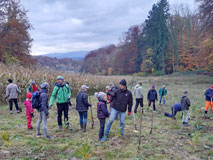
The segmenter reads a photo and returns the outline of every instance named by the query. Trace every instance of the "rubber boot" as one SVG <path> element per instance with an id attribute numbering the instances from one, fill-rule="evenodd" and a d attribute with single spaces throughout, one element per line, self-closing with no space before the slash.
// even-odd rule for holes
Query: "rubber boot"
<path id="1" fill-rule="evenodd" d="M 83 125 L 83 132 L 86 132 L 86 126 L 88 125 L 84 124 Z"/>
<path id="2" fill-rule="evenodd" d="M 59 125 L 59 131 L 62 131 L 63 129 L 62 125 Z"/>
<path id="3" fill-rule="evenodd" d="M 83 124 L 84 123 L 80 124 L 81 130 L 83 130 Z"/>

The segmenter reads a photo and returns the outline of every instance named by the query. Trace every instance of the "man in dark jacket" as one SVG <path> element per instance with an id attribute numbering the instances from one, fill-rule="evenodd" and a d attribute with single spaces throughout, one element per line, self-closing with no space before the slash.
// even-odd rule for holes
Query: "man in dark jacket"
<path id="1" fill-rule="evenodd" d="M 181 103 L 182 115 L 182 121 L 183 125 L 188 126 L 189 125 L 188 122 L 190 112 L 189 109 L 190 105 L 190 101 L 188 97 L 187 98 L 188 92 L 186 91 L 184 91 L 184 94 L 181 99 Z M 185 117 L 186 115 L 186 119 Z"/>
<path id="2" fill-rule="evenodd" d="M 116 92 L 112 92 L 111 95 L 113 98 L 113 103 L 112 108 L 108 122 L 106 126 L 105 133 L 105 139 L 106 141 L 112 124 L 113 122 L 116 118 L 119 113 L 120 119 L 120 133 L 122 137 L 124 136 L 125 118 L 127 107 L 128 105 L 128 113 L 131 114 L 132 107 L 133 101 L 132 94 L 127 88 L 127 84 L 126 80 L 122 79 L 120 83 L 120 90 L 119 88 Z"/>
<path id="3" fill-rule="evenodd" d="M 174 119 L 175 119 L 176 113 L 183 110 L 181 108 L 181 103 L 177 103 L 175 104 L 171 107 L 172 114 L 171 112 L 171 114 L 167 112 L 165 112 L 165 116 L 170 117 Z"/>
<path id="4" fill-rule="evenodd" d="M 155 85 L 152 85 L 152 89 L 150 89 L 147 95 L 147 99 L 149 103 L 148 104 L 149 108 L 151 105 L 152 102 L 153 104 L 153 111 L 156 112 L 155 100 L 156 102 L 158 99 L 157 95 L 157 91 L 155 89 Z"/>
<path id="5" fill-rule="evenodd" d="M 39 115 L 39 117 L 37 123 L 37 137 L 40 137 L 41 135 L 40 130 L 40 126 L 42 122 L 43 124 L 43 129 L 46 136 L 46 138 L 50 139 L 51 138 L 48 133 L 47 130 L 47 121 L 49 114 L 48 110 L 49 110 L 48 100 L 48 96 L 47 94 L 49 86 L 50 85 L 46 82 L 45 82 L 41 84 L 41 88 L 39 100 L 40 102 L 40 108 L 38 109 Z"/>
<path id="6" fill-rule="evenodd" d="M 206 90 L 205 95 L 206 102 L 205 103 L 205 118 L 206 116 L 210 105 L 213 112 L 213 85 L 211 85 L 211 87 Z"/>
<path id="7" fill-rule="evenodd" d="M 89 88 L 88 86 L 84 85 L 82 85 L 80 91 L 77 96 L 76 99 L 76 109 L 79 113 L 80 121 L 80 126 L 82 131 L 83 129 L 83 132 L 86 132 L 87 121 L 88 115 L 88 108 L 92 106 L 88 101 L 88 98 L 87 91 Z"/>

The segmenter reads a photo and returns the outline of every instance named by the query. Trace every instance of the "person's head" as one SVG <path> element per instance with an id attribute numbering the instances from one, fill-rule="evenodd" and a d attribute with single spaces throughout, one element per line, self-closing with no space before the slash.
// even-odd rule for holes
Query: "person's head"
<path id="1" fill-rule="evenodd" d="M 14 81 L 12 79 L 8 79 L 8 82 L 11 83 Z"/>
<path id="2" fill-rule="evenodd" d="M 212 86 L 211 84 L 210 89 L 213 90 L 213 85 Z"/>
<path id="3" fill-rule="evenodd" d="M 162 89 L 165 89 L 167 87 L 164 85 L 163 84 Z"/>
<path id="4" fill-rule="evenodd" d="M 183 95 L 184 93 L 184 96 L 186 96 L 188 95 L 188 91 L 184 91 Z"/>
<path id="5" fill-rule="evenodd" d="M 138 82 L 139 85 L 142 86 L 142 82 Z"/>
<path id="6" fill-rule="evenodd" d="M 125 79 L 122 79 L 119 84 L 120 84 L 120 89 L 122 90 L 126 90 L 127 88 L 127 83 Z"/>
<path id="7" fill-rule="evenodd" d="M 98 99 L 102 99 L 105 100 L 105 98 L 106 94 L 103 92 L 96 92 L 95 95 Z"/>
<path id="8" fill-rule="evenodd" d="M 35 81 L 32 81 L 31 84 L 34 85 L 36 84 Z"/>
<path id="9" fill-rule="evenodd" d="M 58 76 L 57 79 L 57 83 L 61 85 L 62 83 L 63 85 L 64 80 L 65 79 L 61 76 Z"/>
<path id="10" fill-rule="evenodd" d="M 114 85 L 114 83 L 112 81 L 109 85 L 110 90 Z"/>
<path id="11" fill-rule="evenodd" d="M 43 82 L 41 85 L 41 89 L 47 89 L 48 91 L 49 86 L 48 82 Z"/>
<path id="12" fill-rule="evenodd" d="M 105 89 L 106 93 L 110 88 L 110 86 L 106 86 Z"/>
<path id="13" fill-rule="evenodd" d="M 28 92 L 27 91 L 26 97 L 27 99 L 31 99 L 32 97 L 32 93 Z"/>
<path id="14" fill-rule="evenodd" d="M 153 83 L 152 88 L 152 90 L 155 90 L 155 85 Z"/>
<path id="15" fill-rule="evenodd" d="M 81 91 L 88 92 L 86 91 L 90 88 L 88 86 L 84 85 L 81 86 Z"/>

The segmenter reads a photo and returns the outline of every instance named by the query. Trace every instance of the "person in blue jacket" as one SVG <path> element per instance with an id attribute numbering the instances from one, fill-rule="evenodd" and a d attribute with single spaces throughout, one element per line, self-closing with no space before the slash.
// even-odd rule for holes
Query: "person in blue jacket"
<path id="1" fill-rule="evenodd" d="M 171 114 L 167 112 L 165 112 L 165 116 L 170 117 L 174 119 L 175 119 L 175 117 L 177 113 L 178 112 L 182 111 L 181 107 L 181 103 L 178 103 L 174 104 L 171 108 Z"/>

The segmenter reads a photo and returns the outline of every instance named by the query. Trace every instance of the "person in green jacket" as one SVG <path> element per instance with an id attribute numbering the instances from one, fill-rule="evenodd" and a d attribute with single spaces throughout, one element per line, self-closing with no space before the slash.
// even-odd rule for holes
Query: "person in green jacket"
<path id="1" fill-rule="evenodd" d="M 159 89 L 159 93 L 160 99 L 159 103 L 160 105 L 162 101 L 163 99 L 163 102 L 164 106 L 166 102 L 166 98 L 165 98 L 167 94 L 167 91 L 165 85 L 163 85 L 162 88 Z"/>
<path id="2" fill-rule="evenodd" d="M 50 101 L 50 106 L 53 106 L 53 103 L 56 98 L 57 109 L 58 115 L 58 123 L 60 132 L 62 129 L 63 131 L 62 122 L 62 114 L 64 111 L 64 123 L 66 124 L 66 128 L 71 130 L 71 128 L 69 128 L 68 113 L 69 109 L 69 105 L 71 94 L 71 90 L 69 86 L 69 85 L 64 82 L 64 78 L 62 76 L 58 76 L 57 79 L 57 83 L 56 83 L 51 96 Z"/>

